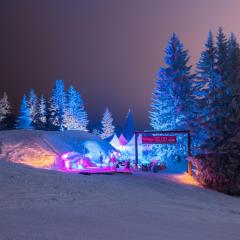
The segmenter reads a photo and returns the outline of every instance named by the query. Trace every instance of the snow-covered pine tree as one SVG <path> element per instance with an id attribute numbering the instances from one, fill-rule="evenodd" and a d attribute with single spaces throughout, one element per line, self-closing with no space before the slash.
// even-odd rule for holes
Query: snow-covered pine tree
<path id="1" fill-rule="evenodd" d="M 228 66 L 227 62 L 228 50 L 228 42 L 227 38 L 224 33 L 222 28 L 221 27 L 218 29 L 216 45 L 216 69 L 221 78 L 222 81 L 224 82 L 227 78 L 227 72 Z"/>
<path id="2" fill-rule="evenodd" d="M 227 136 L 229 134 L 224 130 L 227 129 L 228 119 L 230 117 L 229 113 L 230 113 L 229 109 L 230 97 L 228 93 L 227 95 L 228 89 L 228 80 L 227 71 L 228 67 L 227 63 L 228 47 L 228 42 L 226 37 L 223 31 L 220 27 L 217 34 L 216 47 L 216 61 L 215 66 L 216 72 L 216 76 L 213 80 L 211 85 L 209 86 L 210 90 L 209 99 L 209 109 L 207 119 L 204 124 L 205 128 L 207 132 L 207 138 L 203 147 L 205 150 L 204 152 L 216 151 L 216 149 Z"/>
<path id="3" fill-rule="evenodd" d="M 63 119 L 63 127 L 68 130 L 78 130 L 87 131 L 88 120 L 86 111 L 84 109 L 84 104 L 80 94 L 73 86 L 70 86 L 69 90 L 67 91 Z"/>
<path id="4" fill-rule="evenodd" d="M 19 115 L 18 115 L 16 128 L 19 129 L 32 129 L 32 121 L 30 108 L 28 104 L 28 101 L 26 95 L 24 95 L 21 103 Z"/>
<path id="5" fill-rule="evenodd" d="M 108 138 L 114 135 L 115 131 L 115 128 L 113 124 L 113 120 L 112 115 L 108 108 L 107 107 L 103 115 L 103 117 L 101 122 L 102 126 L 102 129 L 101 138 L 104 139 Z"/>
<path id="6" fill-rule="evenodd" d="M 35 125 L 37 129 L 46 129 L 47 127 L 47 105 L 46 100 L 42 94 L 38 102 L 37 112 Z"/>
<path id="7" fill-rule="evenodd" d="M 63 121 L 65 102 L 65 97 L 64 84 L 63 80 L 56 80 L 55 85 L 53 89 L 52 94 L 50 101 L 50 106 L 49 110 L 50 114 L 49 122 L 51 126 L 52 129 L 63 130 Z"/>
<path id="8" fill-rule="evenodd" d="M 52 130 L 53 128 L 51 121 L 52 120 L 51 115 L 51 106 L 50 108 L 51 104 L 51 101 L 47 99 L 46 100 L 46 124 L 45 126 L 46 130 Z"/>
<path id="9" fill-rule="evenodd" d="M 175 108 L 174 99 L 172 96 L 172 90 L 171 86 L 173 83 L 166 78 L 165 73 L 165 69 L 161 68 L 159 72 L 159 79 L 157 79 L 155 88 L 152 95 L 152 99 L 150 115 L 150 124 L 153 129 L 157 131 L 164 130 L 175 130 L 176 120 L 177 117 L 175 113 Z"/>
<path id="10" fill-rule="evenodd" d="M 189 58 L 188 51 L 184 49 L 183 45 L 175 33 L 173 33 L 165 50 L 165 54 L 164 61 L 167 67 L 161 67 L 158 76 L 152 98 L 150 114 L 150 124 L 154 130 L 158 131 L 163 130 L 186 130 L 190 128 L 190 121 L 192 118 L 192 87 L 194 75 L 190 74 L 191 67 L 189 64 Z M 158 145 L 158 153 L 165 157 L 165 159 L 174 157 L 173 156 L 180 155 L 184 158 L 187 153 L 187 140 L 186 136 L 177 136 L 177 143 L 175 146 L 165 145 Z"/>
<path id="11" fill-rule="evenodd" d="M 220 75 L 221 85 L 216 95 L 214 106 L 216 110 L 214 113 L 217 121 L 215 126 L 214 126 L 217 131 L 221 133 L 218 139 L 220 145 L 228 139 L 236 134 L 236 130 L 240 123 L 239 95 L 240 79 L 240 48 L 233 33 L 227 42 L 225 35 L 220 27 L 218 34 L 217 41 L 217 54 L 217 69 Z"/>
<path id="12" fill-rule="evenodd" d="M 227 131 L 229 136 L 234 134 L 236 129 L 235 128 L 239 125 L 240 119 L 240 48 L 236 38 L 234 34 L 232 32 L 228 41 L 227 63 L 227 76 L 225 94 L 227 110 L 229 111 L 228 115 L 228 119 L 225 120 L 228 121 L 226 132 Z"/>
<path id="13" fill-rule="evenodd" d="M 209 110 L 207 117 L 203 120 L 203 125 L 207 133 L 206 138 L 203 145 L 202 143 L 203 154 L 199 156 L 200 161 L 196 157 L 195 164 L 198 179 L 205 185 L 229 194 L 240 194 L 239 179 L 239 174 L 240 166 L 239 162 L 240 150 L 239 132 L 238 130 L 240 122 L 240 115 L 238 97 L 238 93 L 239 89 L 237 81 L 238 77 L 239 67 L 238 63 L 239 59 L 238 55 L 239 47 L 233 34 L 231 36 L 228 42 L 221 28 L 220 28 L 217 35 L 216 58 L 216 71 L 217 75 L 209 86 L 208 103 Z"/>
<path id="14" fill-rule="evenodd" d="M 32 121 L 32 126 L 35 128 L 36 123 L 37 119 L 37 112 L 38 100 L 37 95 L 36 95 L 34 90 L 32 88 L 29 93 L 28 102 L 30 110 L 31 117 Z"/>
<path id="15" fill-rule="evenodd" d="M 8 124 L 8 122 L 7 122 L 11 113 L 11 108 L 8 98 L 7 94 L 4 92 L 3 96 L 0 100 L 0 129 L 3 129 L 7 128 Z"/>
<path id="16" fill-rule="evenodd" d="M 200 147 L 204 144 L 207 137 L 209 133 L 207 131 L 206 125 L 208 121 L 210 121 L 209 115 L 210 111 L 210 107 L 212 104 L 212 100 L 213 91 L 215 87 L 215 84 L 219 79 L 216 69 L 216 47 L 215 47 L 212 33 L 210 30 L 207 40 L 205 44 L 205 48 L 202 52 L 199 61 L 197 65 L 197 75 L 194 81 L 193 86 L 193 92 L 194 102 L 192 110 L 194 117 L 191 122 L 191 126 L 193 138 L 194 151 L 195 149 L 200 154 Z"/>
<path id="17" fill-rule="evenodd" d="M 79 119 L 80 125 L 80 126 L 79 130 L 86 131 L 88 131 L 87 126 L 89 122 L 88 117 L 88 115 L 85 109 L 84 101 L 83 100 L 80 93 L 76 91 L 75 103 L 75 108 L 77 119 Z"/>
<path id="18" fill-rule="evenodd" d="M 64 111 L 63 120 L 63 125 L 64 129 L 69 130 L 78 130 L 80 127 L 80 122 L 76 115 L 77 115 L 76 108 L 76 91 L 74 87 L 73 88 L 71 85 L 66 94 Z"/>
<path id="19" fill-rule="evenodd" d="M 131 140 L 134 135 L 135 129 L 134 125 L 134 121 L 132 113 L 130 109 L 129 110 L 127 114 L 125 123 L 123 129 L 122 133 L 126 140 L 129 141 Z"/>
<path id="20" fill-rule="evenodd" d="M 168 42 L 168 46 L 165 50 L 165 56 L 164 60 L 167 67 L 163 67 L 160 69 L 155 89 L 153 93 L 150 115 L 150 123 L 154 130 L 162 130 L 189 129 L 190 110 L 191 92 L 192 83 L 194 75 L 190 75 L 191 66 L 188 64 L 189 58 L 187 50 L 184 49 L 183 45 L 180 41 L 174 32 L 172 36 Z"/>

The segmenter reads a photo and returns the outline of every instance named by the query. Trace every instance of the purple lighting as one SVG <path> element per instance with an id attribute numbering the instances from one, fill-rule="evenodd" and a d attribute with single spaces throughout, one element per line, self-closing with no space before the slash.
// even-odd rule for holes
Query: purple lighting
<path id="1" fill-rule="evenodd" d="M 130 172 L 130 168 L 125 165 L 122 167 L 117 167 L 117 163 L 118 163 L 117 159 L 120 155 L 119 153 L 115 152 L 111 153 L 110 157 L 105 159 L 102 163 L 97 163 L 93 161 L 89 158 L 81 155 L 81 154 L 74 152 L 67 152 L 69 153 L 64 153 L 61 158 L 63 162 L 63 167 L 61 170 L 66 172 L 70 172 L 89 173 L 89 174 L 96 173 L 103 173 L 124 172 Z"/>

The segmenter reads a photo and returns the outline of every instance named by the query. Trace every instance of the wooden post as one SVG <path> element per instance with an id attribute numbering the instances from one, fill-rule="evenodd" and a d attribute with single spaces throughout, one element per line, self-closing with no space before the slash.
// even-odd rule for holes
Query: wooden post
<path id="1" fill-rule="evenodd" d="M 191 139 L 190 130 L 188 133 L 188 173 L 191 177 L 192 175 L 192 162 L 190 161 L 191 151 Z"/>
<path id="2" fill-rule="evenodd" d="M 138 170 L 138 141 L 137 143 L 138 137 L 138 133 L 135 133 L 135 170 Z"/>

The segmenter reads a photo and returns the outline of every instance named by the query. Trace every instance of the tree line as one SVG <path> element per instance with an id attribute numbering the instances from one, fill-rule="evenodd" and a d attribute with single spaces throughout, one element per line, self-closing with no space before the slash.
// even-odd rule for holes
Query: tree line
<path id="1" fill-rule="evenodd" d="M 4 93 L 2 98 L 0 98 L 0 130 L 11 129 L 26 129 L 49 130 L 76 130 L 89 131 L 88 126 L 89 122 L 87 113 L 85 109 L 85 105 L 80 93 L 71 85 L 66 92 L 63 80 L 57 80 L 51 94 L 50 98 L 46 99 L 42 94 L 39 98 L 33 89 L 30 90 L 28 95 L 24 95 L 22 99 L 18 116 L 16 118 L 11 110 L 11 106 L 6 93 Z M 115 127 L 113 123 L 113 117 L 108 107 L 103 114 L 101 122 L 101 127 L 93 129 L 92 133 L 99 136 L 103 139 L 111 138 L 115 133 Z M 131 135 L 132 133 L 133 123 L 131 111 L 129 111 L 127 115 L 126 122 L 123 131 L 127 139 L 129 130 L 125 131 L 128 127 L 130 122 L 131 128 Z"/>
<path id="2" fill-rule="evenodd" d="M 175 33 L 171 36 L 166 47 L 164 61 L 166 65 L 160 69 L 153 93 L 150 114 L 150 123 L 153 129 L 158 130 L 179 130 L 187 129 L 191 130 L 192 136 L 192 154 L 195 155 L 195 164 L 200 181 L 205 184 L 219 190 L 234 194 L 236 193 L 240 194 L 240 139 L 235 136 L 239 133 L 240 119 L 240 49 L 238 41 L 233 32 L 228 39 L 222 28 L 219 28 L 215 39 L 211 30 L 208 34 L 204 49 L 201 53 L 200 58 L 196 66 L 196 70 L 192 71 L 192 67 L 189 63 L 190 55 Z"/>

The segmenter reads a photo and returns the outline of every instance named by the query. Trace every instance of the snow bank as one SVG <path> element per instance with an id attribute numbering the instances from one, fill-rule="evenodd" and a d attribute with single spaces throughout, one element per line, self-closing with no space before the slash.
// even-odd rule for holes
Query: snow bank
<path id="1" fill-rule="evenodd" d="M 104 154 L 109 153 L 107 152 L 114 149 L 109 143 L 102 140 L 98 137 L 89 133 L 81 131 L 66 131 L 62 132 L 54 131 L 18 130 L 11 131 L 0 131 L 0 158 L 16 163 L 20 163 L 39 168 L 54 169 L 58 168 L 58 162 L 57 160 L 63 153 L 71 151 L 75 151 L 77 152 L 84 148 L 87 148 L 93 159 L 98 157 L 100 151 Z"/>

